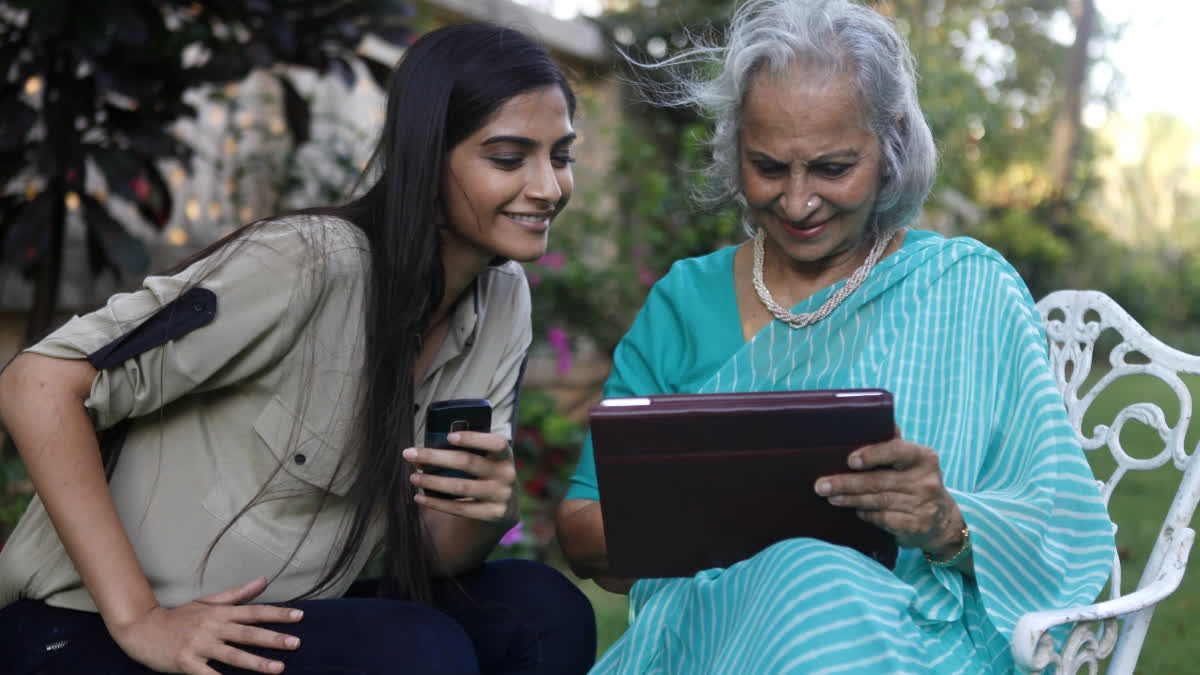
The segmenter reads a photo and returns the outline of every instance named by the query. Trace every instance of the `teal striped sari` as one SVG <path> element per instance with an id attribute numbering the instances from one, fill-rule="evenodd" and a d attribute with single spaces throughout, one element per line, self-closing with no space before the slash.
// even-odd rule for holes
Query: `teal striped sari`
<path id="1" fill-rule="evenodd" d="M 891 571 L 857 552 L 808 539 L 787 540 L 729 568 L 704 571 L 690 578 L 641 580 L 630 591 L 634 620 L 626 633 L 595 665 L 595 673 L 999 673 L 1013 670 L 1008 644 L 1015 622 L 1026 612 L 1092 602 L 1105 583 L 1115 553 L 1111 525 L 1092 474 L 1075 437 L 1051 375 L 1041 320 L 1020 277 L 997 253 L 975 241 L 910 231 L 902 248 L 882 261 L 863 285 L 825 320 L 797 331 L 776 320 L 743 345 L 694 391 L 711 392 L 883 387 L 895 394 L 897 422 L 905 438 L 937 450 L 945 481 L 973 534 L 975 579 L 928 564 L 918 550 L 904 549 Z M 573 491 L 580 497 L 591 470 L 590 445 L 585 451 Z M 793 311 L 813 311 L 836 289 L 835 285 L 799 304 Z M 697 267 L 676 265 L 663 289 L 690 287 L 679 275 Z M 653 322 L 649 303 L 637 322 Z M 627 371 L 630 360 L 618 348 L 617 360 Z M 629 338 L 646 332 L 635 324 Z"/>

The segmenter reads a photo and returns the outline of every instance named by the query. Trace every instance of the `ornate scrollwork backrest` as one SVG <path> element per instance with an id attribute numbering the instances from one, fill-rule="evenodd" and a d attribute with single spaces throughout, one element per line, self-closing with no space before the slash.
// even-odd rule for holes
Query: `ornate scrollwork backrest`
<path id="1" fill-rule="evenodd" d="M 1096 291 L 1056 291 L 1036 303 L 1045 323 L 1054 377 L 1064 396 L 1068 413 L 1083 448 L 1089 452 L 1106 446 L 1117 464 L 1114 472 L 1101 486 L 1106 505 L 1122 478 L 1130 471 L 1156 469 L 1170 462 L 1182 472 L 1193 453 L 1184 445 L 1193 410 L 1192 395 L 1180 375 L 1200 374 L 1200 358 L 1171 348 L 1152 336 L 1108 296 Z M 1115 381 L 1131 375 L 1152 376 L 1162 381 L 1178 398 L 1180 413 L 1174 424 L 1169 423 L 1162 409 L 1152 402 L 1131 403 L 1122 408 L 1111 421 L 1084 430 L 1082 420 L 1092 404 Z M 1139 422 L 1156 431 L 1163 442 L 1163 448 L 1151 457 L 1133 457 L 1122 447 L 1121 431 L 1130 420 Z M 1108 372 L 1102 372 L 1094 382 L 1089 382 L 1094 363 L 1096 341 L 1108 329 L 1113 329 L 1120 340 L 1108 355 Z M 1165 528 L 1188 528 L 1196 501 L 1176 499 L 1166 517 Z M 1120 595 L 1121 565 L 1117 557 L 1114 561 L 1112 591 L 1113 598 Z M 1162 560 L 1160 549 L 1168 544 L 1160 536 L 1150 561 Z"/>

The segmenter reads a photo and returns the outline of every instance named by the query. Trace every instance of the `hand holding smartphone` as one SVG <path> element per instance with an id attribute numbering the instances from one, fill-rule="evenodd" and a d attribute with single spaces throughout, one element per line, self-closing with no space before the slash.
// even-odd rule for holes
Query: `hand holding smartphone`
<path id="1" fill-rule="evenodd" d="M 468 448 L 460 448 L 451 444 L 448 439 L 450 433 L 460 431 L 490 432 L 492 407 L 487 399 L 455 399 L 434 402 L 429 406 L 426 416 L 424 447 L 439 449 L 454 449 L 473 453 L 480 456 L 487 456 L 487 451 Z M 422 472 L 433 475 L 471 479 L 477 478 L 465 471 L 434 466 L 425 466 Z M 425 495 L 443 499 L 455 499 L 459 496 L 426 489 Z"/>

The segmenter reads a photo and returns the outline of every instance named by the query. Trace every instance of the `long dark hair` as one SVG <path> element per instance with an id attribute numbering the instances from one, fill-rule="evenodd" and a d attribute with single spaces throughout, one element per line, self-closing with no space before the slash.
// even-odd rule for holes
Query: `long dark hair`
<path id="1" fill-rule="evenodd" d="M 436 215 L 441 198 L 443 165 L 449 151 L 484 125 L 505 101 L 529 90 L 547 86 L 560 86 L 572 117 L 577 103 L 566 78 L 544 48 L 516 30 L 485 24 L 457 24 L 429 32 L 410 46 L 389 80 L 385 127 L 366 173 L 375 180 L 363 195 L 344 205 L 316 211 L 348 220 L 363 231 L 369 243 L 370 275 L 365 314 L 366 343 L 361 412 L 353 460 L 356 471 L 348 496 L 353 512 L 332 565 L 307 596 L 323 591 L 349 572 L 373 519 L 384 513 L 384 594 L 423 602 L 430 601 L 429 542 L 422 529 L 409 478 L 410 466 L 401 456 L 402 449 L 414 445 L 415 365 L 421 347 L 420 336 L 444 297 L 444 274 Z"/>

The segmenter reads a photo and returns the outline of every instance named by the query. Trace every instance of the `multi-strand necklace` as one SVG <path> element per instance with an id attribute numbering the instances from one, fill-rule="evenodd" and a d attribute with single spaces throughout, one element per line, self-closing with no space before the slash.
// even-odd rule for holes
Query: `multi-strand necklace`
<path id="1" fill-rule="evenodd" d="M 785 309 L 776 302 L 764 283 L 764 251 L 765 231 L 759 227 L 754 239 L 753 260 L 753 284 L 760 300 L 775 317 L 796 329 L 811 325 L 825 318 L 844 301 L 847 297 L 861 286 L 895 235 L 895 231 L 884 237 L 880 237 L 871 248 L 865 261 L 851 275 L 844 285 L 836 291 L 817 309 L 811 312 L 796 314 Z"/>

